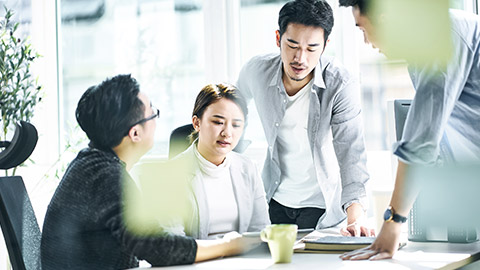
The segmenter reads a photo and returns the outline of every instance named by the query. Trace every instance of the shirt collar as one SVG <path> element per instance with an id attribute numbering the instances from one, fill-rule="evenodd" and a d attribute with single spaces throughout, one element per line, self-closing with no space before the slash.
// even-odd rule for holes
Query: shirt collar
<path id="1" fill-rule="evenodd" d="M 324 68 L 322 62 L 323 56 L 324 55 L 322 55 L 314 70 L 314 85 L 315 87 L 325 89 L 326 87 L 323 77 L 323 72 L 325 68 L 329 65 L 327 64 Z M 313 86 L 312 89 L 314 88 Z"/>
<path id="2" fill-rule="evenodd" d="M 282 82 L 283 66 L 281 58 L 281 55 L 279 55 L 278 58 L 279 60 L 277 64 L 277 69 L 276 73 L 274 73 L 270 82 L 269 86 L 277 86 L 281 85 Z"/>
<path id="3" fill-rule="evenodd" d="M 319 88 L 325 89 L 326 87 L 323 77 L 323 70 L 324 70 L 322 62 L 323 54 L 313 71 L 314 73 L 314 79 L 313 77 L 314 83 L 312 89 Z M 281 59 L 281 56 L 279 55 L 278 67 L 276 73 L 274 73 L 271 80 L 269 84 L 269 86 L 278 86 L 282 84 L 283 67 L 283 63 Z M 327 68 L 328 64 L 324 67 Z"/>
<path id="4" fill-rule="evenodd" d="M 215 170 L 228 169 L 230 165 L 230 160 L 229 155 L 230 153 L 227 154 L 223 162 L 219 165 L 218 166 L 209 161 L 202 156 L 198 150 L 197 145 L 198 147 L 198 138 L 192 143 L 193 147 L 194 155 L 195 155 L 197 159 L 202 170 L 203 171 L 205 172 L 205 169 L 210 170 L 208 171 Z"/>

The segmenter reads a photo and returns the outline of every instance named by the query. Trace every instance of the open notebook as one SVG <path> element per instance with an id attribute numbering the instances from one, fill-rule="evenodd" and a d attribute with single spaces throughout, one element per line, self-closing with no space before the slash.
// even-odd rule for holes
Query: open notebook
<path id="1" fill-rule="evenodd" d="M 301 253 L 338 253 L 340 254 L 345 252 L 367 247 L 375 241 L 376 237 L 353 237 L 337 235 L 327 235 L 322 233 L 318 231 L 314 231 L 303 238 L 296 243 L 294 247 L 294 252 Z M 400 243 L 399 248 L 403 247 L 407 243 L 403 242 L 404 243 Z"/>

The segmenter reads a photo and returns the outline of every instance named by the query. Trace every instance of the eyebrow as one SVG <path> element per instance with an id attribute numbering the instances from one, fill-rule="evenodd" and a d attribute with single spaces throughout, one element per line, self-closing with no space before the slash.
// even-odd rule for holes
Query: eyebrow
<path id="1" fill-rule="evenodd" d="M 292 39 L 287 39 L 287 41 L 295 44 L 299 44 L 300 43 Z M 313 44 L 309 44 L 307 45 L 311 47 L 320 46 L 320 44 L 318 43 L 311 43 Z"/>
<path id="2" fill-rule="evenodd" d="M 221 119 L 225 119 L 225 117 L 220 115 L 213 115 L 213 117 L 220 118 Z M 233 119 L 234 121 L 238 121 L 243 122 L 243 120 L 241 119 Z"/>
<path id="3" fill-rule="evenodd" d="M 224 119 L 225 119 L 225 117 L 220 115 L 213 115 L 213 117 Z"/>

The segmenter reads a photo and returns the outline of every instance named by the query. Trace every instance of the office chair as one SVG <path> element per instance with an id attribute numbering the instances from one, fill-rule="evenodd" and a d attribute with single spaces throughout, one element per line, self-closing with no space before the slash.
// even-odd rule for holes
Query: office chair
<path id="1" fill-rule="evenodd" d="M 21 176 L 14 176 L 12 177 L 0 177 L 0 225 L 2 230 L 9 255 L 10 260 L 13 270 L 34 270 L 41 269 L 40 252 L 41 233 L 28 195 Z"/>
<path id="2" fill-rule="evenodd" d="M 169 145 L 169 159 L 173 158 L 187 149 L 190 145 L 189 136 L 194 130 L 193 124 L 188 124 L 179 127 L 173 130 L 170 136 Z M 237 145 L 233 150 L 238 153 L 243 153 L 246 149 L 252 142 L 249 140 L 244 140 L 242 134 L 242 138 L 239 141 Z"/>
<path id="3" fill-rule="evenodd" d="M 27 122 L 23 121 L 19 121 L 16 125 L 15 133 L 11 141 L 0 141 L 0 148 L 5 148 L 0 154 L 0 168 L 5 170 L 16 167 L 22 163 L 30 156 L 34 149 L 38 140 L 38 134 L 36 128 L 31 124 Z"/>

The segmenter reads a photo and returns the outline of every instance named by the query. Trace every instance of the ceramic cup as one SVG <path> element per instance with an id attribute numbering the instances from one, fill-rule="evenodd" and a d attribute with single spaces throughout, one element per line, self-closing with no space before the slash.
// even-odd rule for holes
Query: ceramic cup
<path id="1" fill-rule="evenodd" d="M 275 263 L 290 263 L 293 252 L 293 246 L 296 239 L 298 226 L 295 224 L 274 224 L 266 227 L 262 230 L 260 235 L 263 242 L 267 242 L 269 247 L 272 258 Z"/>

